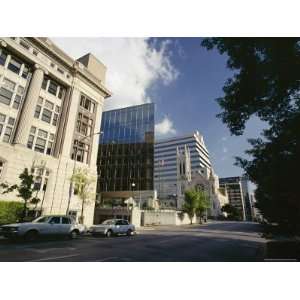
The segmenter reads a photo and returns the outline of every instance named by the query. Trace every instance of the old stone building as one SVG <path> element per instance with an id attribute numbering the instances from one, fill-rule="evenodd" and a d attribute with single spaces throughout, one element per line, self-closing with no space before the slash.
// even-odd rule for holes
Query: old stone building
<path id="1" fill-rule="evenodd" d="M 96 195 L 96 182 L 97 172 L 96 165 L 102 109 L 105 98 L 109 97 L 110 93 L 105 86 L 106 67 L 90 53 L 76 60 L 72 59 L 47 38 L 0 38 L 0 182 L 6 182 L 12 184 L 18 182 L 18 177 L 26 167 L 34 174 L 37 197 L 41 199 L 36 208 L 41 214 L 64 214 L 68 211 L 72 215 L 78 218 L 81 207 L 81 201 L 75 194 L 70 179 L 76 167 L 88 169 L 89 174 L 96 179 L 91 189 Z M 92 196 L 84 209 L 85 224 L 90 225 L 93 221 L 94 201 Z M 14 193 L 1 195 L 1 200 L 22 200 Z"/>

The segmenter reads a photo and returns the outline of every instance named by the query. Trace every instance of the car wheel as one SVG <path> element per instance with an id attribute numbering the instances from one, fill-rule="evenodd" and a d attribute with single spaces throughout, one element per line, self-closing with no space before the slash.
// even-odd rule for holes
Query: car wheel
<path id="1" fill-rule="evenodd" d="M 77 230 L 73 230 L 72 232 L 71 230 L 70 237 L 71 239 L 75 239 L 79 236 L 79 232 Z"/>
<path id="2" fill-rule="evenodd" d="M 127 234 L 127 236 L 132 236 L 133 235 L 133 231 L 130 229 L 128 229 Z"/>
<path id="3" fill-rule="evenodd" d="M 112 236 L 113 232 L 110 230 L 109 229 L 106 233 L 106 237 L 110 238 Z"/>
<path id="4" fill-rule="evenodd" d="M 38 237 L 39 233 L 35 230 L 31 230 L 27 232 L 24 237 L 25 241 L 30 242 L 36 241 Z"/>

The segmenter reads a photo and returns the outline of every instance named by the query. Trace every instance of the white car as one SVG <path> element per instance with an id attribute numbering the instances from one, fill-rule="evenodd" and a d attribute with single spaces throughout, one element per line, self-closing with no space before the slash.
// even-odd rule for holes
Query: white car
<path id="1" fill-rule="evenodd" d="M 131 224 L 126 220 L 120 219 L 109 219 L 100 224 L 91 226 L 88 231 L 89 232 L 94 236 L 103 235 L 107 237 L 111 237 L 113 235 L 126 234 L 127 236 L 131 236 L 135 234 L 136 234 L 135 226 Z"/>
<path id="2" fill-rule="evenodd" d="M 76 222 L 72 217 L 66 216 L 54 215 L 49 216 L 43 216 L 38 218 L 31 222 L 11 224 L 2 226 L 2 234 L 4 237 L 13 239 L 14 238 L 23 237 L 25 240 L 30 241 L 36 240 L 39 236 L 54 235 L 63 235 L 68 236 L 71 238 L 75 238 L 86 231 L 85 226 Z"/>

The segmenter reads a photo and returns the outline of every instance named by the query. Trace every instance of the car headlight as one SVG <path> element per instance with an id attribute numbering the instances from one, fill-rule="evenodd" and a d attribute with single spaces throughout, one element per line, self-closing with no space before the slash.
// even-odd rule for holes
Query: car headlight
<path id="1" fill-rule="evenodd" d="M 18 227 L 12 227 L 11 226 L 10 231 L 18 231 Z"/>

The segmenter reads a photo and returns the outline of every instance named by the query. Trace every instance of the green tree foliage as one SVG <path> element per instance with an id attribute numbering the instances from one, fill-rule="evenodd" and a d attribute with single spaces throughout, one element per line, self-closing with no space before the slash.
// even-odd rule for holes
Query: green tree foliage
<path id="1" fill-rule="evenodd" d="M 81 214 L 79 220 L 79 222 L 83 224 L 84 222 L 84 210 L 85 206 L 93 195 L 91 191 L 92 185 L 95 181 L 94 177 L 90 176 L 87 169 L 81 168 L 76 168 L 73 175 L 72 175 L 71 179 L 70 179 L 74 186 L 74 191 L 78 196 L 81 200 Z"/>
<path id="2" fill-rule="evenodd" d="M 268 129 L 264 130 L 261 138 L 253 139 L 249 141 L 253 148 L 245 152 L 251 156 L 251 160 L 237 158 L 237 165 L 243 167 L 249 177 L 257 186 L 256 194 L 257 206 L 268 221 L 277 222 L 281 227 L 286 227 L 290 230 L 300 230 L 300 191 L 298 185 L 300 158 L 300 38 L 209 38 L 203 40 L 202 45 L 208 49 L 217 48 L 220 53 L 228 55 L 227 67 L 234 71 L 233 77 L 228 79 L 223 88 L 224 96 L 217 100 L 222 109 L 222 113 L 218 115 L 229 128 L 232 134 L 239 135 L 243 134 L 246 122 L 253 115 L 258 116 L 261 120 L 266 122 Z"/>
<path id="3" fill-rule="evenodd" d="M 30 174 L 27 168 L 26 167 L 22 173 L 21 173 L 19 177 L 20 181 L 20 184 L 9 185 L 6 183 L 1 183 L 0 186 L 3 189 L 2 194 L 10 193 L 16 190 L 18 192 L 17 197 L 21 197 L 24 201 L 23 206 L 23 211 L 22 216 L 20 220 L 22 221 L 26 218 L 28 210 L 28 204 L 30 203 L 35 204 L 39 202 L 41 200 L 38 198 L 33 196 L 34 191 L 34 175 Z"/>
<path id="4" fill-rule="evenodd" d="M 229 204 L 226 204 L 221 208 L 222 212 L 226 212 L 228 216 L 228 219 L 235 220 L 240 220 L 241 218 L 241 212 L 235 207 Z"/>
<path id="5" fill-rule="evenodd" d="M 193 223 L 193 219 L 195 215 L 199 216 L 201 220 L 201 218 L 206 209 L 209 208 L 209 201 L 207 196 L 205 192 L 201 191 L 197 191 L 196 189 L 190 189 L 185 192 L 185 201 L 183 205 L 182 210 L 188 214 L 190 220 L 190 224 L 191 224 Z"/>
<path id="6" fill-rule="evenodd" d="M 0 201 L 0 225 L 8 224 L 17 222 L 21 219 L 23 212 L 23 203 L 19 202 L 11 201 Z"/>

